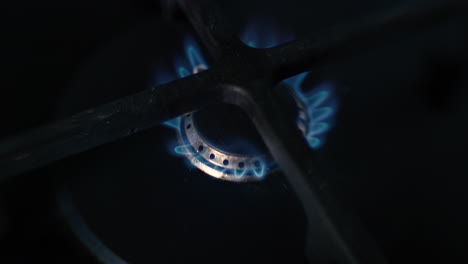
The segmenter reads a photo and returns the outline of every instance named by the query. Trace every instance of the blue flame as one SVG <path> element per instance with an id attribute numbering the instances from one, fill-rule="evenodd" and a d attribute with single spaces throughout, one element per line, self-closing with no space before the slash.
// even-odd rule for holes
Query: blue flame
<path id="1" fill-rule="evenodd" d="M 184 78 L 193 74 L 194 74 L 195 68 L 198 72 L 209 67 L 205 60 L 198 45 L 193 39 L 189 37 L 186 40 L 184 44 L 184 56 L 180 56 L 176 59 L 174 63 L 174 67 L 173 71 L 169 72 L 159 71 L 156 76 L 156 85 L 159 85 L 173 81 L 180 78 Z M 180 117 L 164 122 L 166 126 L 178 129 L 178 127 L 180 124 Z"/>
<path id="2" fill-rule="evenodd" d="M 169 127 L 174 128 L 178 130 L 179 129 L 178 125 L 180 124 L 181 117 L 176 117 L 176 118 L 169 120 L 163 123 L 165 125 Z"/>
<path id="3" fill-rule="evenodd" d="M 337 110 L 337 100 L 334 94 L 335 85 L 331 82 L 324 82 L 315 87 L 308 92 L 303 92 L 303 83 L 308 74 L 309 73 L 302 73 L 300 74 L 284 80 L 284 82 L 291 86 L 297 94 L 298 98 L 305 106 L 304 110 L 308 118 L 308 123 L 304 125 L 304 120 L 299 117 L 297 122 L 306 126 L 307 131 L 305 137 L 309 145 L 312 149 L 319 149 L 325 142 L 327 133 L 332 127 L 334 123 L 336 108 Z"/>
<path id="4" fill-rule="evenodd" d="M 294 90 L 306 107 L 305 111 L 309 119 L 308 124 L 304 124 L 308 130 L 305 136 L 311 148 L 316 149 L 323 145 L 325 141 L 326 134 L 333 124 L 335 109 L 336 111 L 336 102 L 333 93 L 334 88 L 333 84 L 326 82 L 315 88 L 310 93 L 302 93 L 302 84 L 309 73 L 305 72 L 287 79 L 284 82 L 293 87 Z M 293 39 L 291 35 L 287 35 L 276 29 L 272 30 L 271 23 L 263 23 L 258 21 L 248 26 L 241 36 L 241 40 L 247 45 L 254 48 L 269 48 L 291 40 Z M 304 123 L 299 118 L 298 123 Z"/>
<path id="5" fill-rule="evenodd" d="M 260 180 L 264 178 L 270 168 L 274 166 L 269 166 L 265 161 L 258 159 L 254 165 L 244 165 L 245 167 L 233 169 L 228 169 L 214 164 L 205 159 L 200 153 L 193 148 L 190 144 L 182 145 L 172 142 L 172 144 L 169 144 L 170 152 L 175 154 L 177 156 L 183 157 L 192 156 L 191 160 L 185 159 L 186 163 L 189 168 L 196 168 L 195 164 L 200 163 L 213 169 L 218 172 L 223 173 L 234 175 L 236 179 L 241 181 L 247 177 L 254 177 Z"/>
<path id="6" fill-rule="evenodd" d="M 247 169 L 234 169 L 234 173 L 235 177 L 239 178 L 243 178 L 245 175 L 247 171 Z"/>
<path id="7" fill-rule="evenodd" d="M 303 119 L 299 118 L 297 122 L 302 124 L 305 128 L 305 137 L 310 147 L 316 149 L 325 144 L 326 134 L 333 125 L 334 117 L 336 109 L 336 100 L 333 93 L 334 85 L 329 82 L 325 82 L 318 86 L 313 88 L 310 92 L 303 92 L 303 83 L 308 73 L 303 73 L 287 79 L 285 82 L 292 86 L 298 97 L 298 100 L 302 101 L 305 107 L 303 116 Z M 192 168 L 198 163 L 200 163 L 222 173 L 234 175 L 239 181 L 246 177 L 253 177 L 259 179 L 263 179 L 269 171 L 277 164 L 273 162 L 268 163 L 263 160 L 258 160 L 253 164 L 247 165 L 233 169 L 227 169 L 216 165 L 207 160 L 196 150 L 190 145 L 179 145 L 173 144 L 171 150 L 171 152 L 179 156 L 192 156 L 191 160 L 185 159 L 188 166 Z M 200 71 L 208 68 L 208 65 L 204 59 L 198 46 L 192 39 L 188 39 L 184 45 L 184 55 L 175 60 L 173 71 L 168 73 L 157 76 L 157 83 L 161 84 L 169 82 L 179 78 L 184 78 Z M 247 45 L 254 48 L 269 48 L 293 39 L 290 35 L 288 36 L 269 29 L 267 29 L 272 27 L 262 27 L 260 23 L 256 23 L 251 26 L 247 27 L 240 39 Z M 181 136 L 180 126 L 182 117 L 178 117 L 164 123 L 164 124 L 177 130 Z"/>
<path id="8" fill-rule="evenodd" d="M 182 78 L 184 78 L 192 74 L 184 67 L 179 67 L 178 70 L 178 76 Z"/>
<path id="9" fill-rule="evenodd" d="M 157 84 L 161 84 L 169 82 L 179 78 L 184 78 L 208 67 L 208 66 L 200 51 L 197 44 L 191 39 L 185 42 L 184 49 L 184 55 L 175 60 L 173 71 L 168 73 L 160 74 L 164 71 L 159 71 L 157 78 Z M 249 175 L 262 179 L 266 174 L 269 167 L 264 161 L 257 161 L 259 162 L 256 168 L 246 166 L 242 168 L 228 170 L 228 169 L 218 166 L 204 159 L 202 155 L 190 145 L 181 145 L 173 143 L 174 144 L 169 144 L 172 153 L 176 155 L 185 157 L 189 156 L 194 157 L 190 160 L 186 159 L 187 165 L 191 168 L 195 167 L 195 163 L 201 163 L 221 173 L 227 173 L 234 174 L 237 179 L 241 180 Z M 163 123 L 167 126 L 176 129 L 180 135 L 180 128 L 182 117 L 178 117 Z"/>
<path id="10" fill-rule="evenodd" d="M 191 153 L 189 150 L 189 148 L 192 146 L 188 145 L 179 145 L 175 147 L 174 148 L 175 153 L 179 154 L 180 155 L 184 156 Z"/>
<path id="11" fill-rule="evenodd" d="M 181 145 L 177 140 L 173 139 L 172 139 L 168 141 L 166 146 L 167 148 L 168 153 L 169 153 L 176 157 L 185 157 L 183 159 L 184 163 L 189 169 L 193 169 L 196 168 L 193 163 L 189 159 L 185 158 L 187 154 L 192 153 L 191 146 L 189 145 Z"/>
<path id="12" fill-rule="evenodd" d="M 245 44 L 253 48 L 270 48 L 289 41 L 293 39 L 293 38 L 290 34 L 286 34 L 277 29 L 277 27 L 272 27 L 272 23 L 265 21 L 260 21 L 258 20 L 253 23 L 249 23 L 249 24 L 241 35 L 241 40 Z"/>
<path id="13" fill-rule="evenodd" d="M 171 127 L 175 129 L 179 129 L 180 125 L 180 121 L 181 121 L 179 117 L 174 119 L 164 122 L 166 123 L 163 123 L 167 126 Z"/>
<path id="14" fill-rule="evenodd" d="M 186 56 L 188 57 L 191 67 L 194 68 L 199 65 L 204 64 L 202 65 L 207 65 L 199 50 L 196 45 L 197 44 L 193 42 L 189 44 L 188 44 L 186 48 Z"/>
<path id="15" fill-rule="evenodd" d="M 266 163 L 263 161 L 258 161 L 258 165 L 257 163 L 253 169 L 253 172 L 256 178 L 261 179 L 266 175 Z"/>

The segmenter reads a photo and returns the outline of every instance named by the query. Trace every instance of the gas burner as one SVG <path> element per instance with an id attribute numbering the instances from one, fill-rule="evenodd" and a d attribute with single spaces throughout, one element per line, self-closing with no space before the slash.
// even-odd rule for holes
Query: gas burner
<path id="1" fill-rule="evenodd" d="M 235 182 L 249 182 L 262 180 L 269 172 L 277 167 L 260 138 L 257 131 L 247 116 L 237 107 L 226 105 L 216 105 L 215 109 L 207 108 L 172 120 L 164 123 L 177 131 L 178 145 L 173 148 L 174 152 L 188 160 L 190 166 L 194 166 L 209 175 L 219 179 Z M 303 83 L 309 73 L 303 73 L 284 80 L 281 84 L 284 88 L 289 90 L 297 105 L 297 127 L 303 134 L 310 148 L 316 149 L 323 145 L 325 141 L 326 132 L 330 129 L 336 106 L 333 95 L 333 85 L 325 83 L 311 89 L 307 92 L 303 92 Z M 185 60 L 176 60 L 175 67 L 177 76 L 169 79 L 184 78 L 208 69 L 207 65 L 197 44 L 191 37 L 185 46 Z M 258 46 L 262 47 L 274 44 L 279 41 L 262 42 L 252 37 L 246 37 L 244 41 L 252 46 Z"/>
<path id="2" fill-rule="evenodd" d="M 180 145 L 175 148 L 175 152 L 184 156 L 189 160 L 191 164 L 207 174 L 219 179 L 236 182 L 249 182 L 262 180 L 266 175 L 274 166 L 271 158 L 264 154 L 260 154 L 254 150 L 250 144 L 242 144 L 249 140 L 244 137 L 244 142 L 240 144 L 243 148 L 236 144 L 237 151 L 232 149 L 228 150 L 217 147 L 213 144 L 213 140 L 205 139 L 200 130 L 201 130 L 194 117 L 197 113 L 185 115 L 181 121 L 178 136 Z"/>
<path id="3" fill-rule="evenodd" d="M 177 130 L 178 144 L 174 149 L 175 153 L 184 157 L 194 166 L 209 175 L 219 179 L 236 182 L 245 182 L 260 181 L 271 171 L 277 167 L 249 119 L 241 109 L 231 105 L 218 105 L 191 113 L 172 121 L 172 127 Z M 333 95 L 333 85 L 328 82 L 323 83 L 308 92 L 302 92 L 303 83 L 307 74 L 305 73 L 284 81 L 281 85 L 288 89 L 297 106 L 297 126 L 311 149 L 319 149 L 325 142 L 326 134 L 332 126 L 336 109 L 336 99 Z M 195 68 L 192 73 L 198 73 Z"/>
<path id="4" fill-rule="evenodd" d="M 135 54 L 152 60 L 143 60 L 120 56 L 122 50 L 109 47 L 119 54 L 103 53 L 107 66 L 116 58 L 131 59 L 124 65 L 140 65 L 121 78 L 101 82 L 100 64 L 94 62 L 89 80 L 106 90 L 94 96 L 92 86 L 76 85 L 79 95 L 93 95 L 89 100 L 71 104 L 75 106 L 111 98 L 118 80 L 122 80 L 121 93 L 148 86 L 149 88 L 17 135 L 0 142 L 0 180 L 12 182 L 4 200 L 12 203 L 13 228 L 19 232 L 7 232 L 7 251 L 32 252 L 31 257 L 46 256 L 36 245 L 44 241 L 43 236 L 54 232 L 43 232 L 43 228 L 63 219 L 66 225 L 59 222 L 60 232 L 71 229 L 75 238 L 91 252 L 81 254 L 78 259 L 90 253 L 95 261 L 114 263 L 120 259 L 101 255 L 91 250 L 106 251 L 105 244 L 97 243 L 81 222 L 90 222 L 90 230 L 97 233 L 125 259 L 127 255 L 135 256 L 137 262 L 148 262 L 143 253 L 161 260 L 182 261 L 208 255 L 214 260 L 231 256 L 229 250 L 245 242 L 245 235 L 236 233 L 246 227 L 256 239 L 246 249 L 276 238 L 269 246 L 247 252 L 232 262 L 272 262 L 280 259 L 270 253 L 296 253 L 297 246 L 288 241 L 300 240 L 306 250 L 293 263 L 383 263 L 406 256 L 409 250 L 387 250 L 395 247 L 395 234 L 379 230 L 400 223 L 380 221 L 380 213 L 401 214 L 401 210 L 386 212 L 399 207 L 401 199 L 389 204 L 385 196 L 351 196 L 364 189 L 372 195 L 390 188 L 378 181 L 393 182 L 407 190 L 406 177 L 394 180 L 394 173 L 383 173 L 367 187 L 366 175 L 359 175 L 354 185 L 347 180 L 355 171 L 380 172 L 380 157 L 361 162 L 360 156 L 352 151 L 337 155 L 342 150 L 353 150 L 352 140 L 369 139 L 364 150 L 386 149 L 372 146 L 396 130 L 392 121 L 399 122 L 398 117 L 405 117 L 411 133 L 397 133 L 402 138 L 426 133 L 432 119 L 414 122 L 414 118 L 424 113 L 422 105 L 409 106 L 409 102 L 428 96 L 440 96 L 439 90 L 420 81 L 426 69 L 419 69 L 428 56 L 447 57 L 447 68 L 460 75 L 464 66 L 463 31 L 467 10 L 466 1 L 412 1 L 366 16 L 367 8 L 352 21 L 331 17 L 315 8 L 320 6 L 298 5 L 288 13 L 282 6 L 266 6 L 280 16 L 273 16 L 301 30 L 301 38 L 288 42 L 280 35 L 248 28 L 240 39 L 235 36 L 237 23 L 249 15 L 238 16 L 237 8 L 223 14 L 230 5 L 216 6 L 216 1 L 167 0 L 168 20 L 150 19 L 159 25 L 172 24 L 175 35 L 182 29 L 192 30 L 203 43 L 204 49 L 212 55 L 213 69 L 201 72 L 209 67 L 195 43 L 185 42 L 185 55 L 168 76 L 147 76 L 149 67 L 163 50 L 146 54 L 144 49 Z M 277 181 L 266 181 L 248 192 L 254 196 L 234 195 L 233 189 L 244 191 L 253 187 L 204 181 L 186 181 L 186 174 L 163 149 L 169 142 L 162 142 L 160 131 L 151 131 L 108 148 L 101 147 L 163 123 L 175 128 L 173 141 L 178 140 L 178 146 L 170 150 L 182 155 L 184 161 L 213 177 L 234 182 L 257 181 L 268 176 L 278 163 L 282 168 Z M 340 79 L 344 78 L 355 85 L 364 84 L 367 88 L 350 90 L 341 129 L 337 131 L 333 148 L 322 156 L 312 151 L 324 146 L 327 134 L 334 122 L 337 106 L 332 84 L 309 85 L 305 72 L 322 67 Z M 22 189 L 42 182 L 38 189 L 46 205 L 46 215 L 29 221 L 29 215 L 16 214 L 14 205 L 17 201 L 21 212 L 25 208 L 37 209 Z M 277 218 L 269 211 L 283 212 L 278 202 L 284 200 L 275 185 L 282 184 L 282 174 L 288 182 L 287 188 L 293 191 L 303 210 L 283 213 L 284 217 Z M 353 66 L 363 69 L 397 55 L 403 58 L 424 46 L 423 52 L 415 52 L 408 59 L 405 75 L 393 75 L 404 61 L 397 59 L 378 75 L 369 79 L 366 70 L 351 71 Z M 75 218 L 71 205 L 65 202 L 54 212 L 49 192 L 68 187 L 72 201 L 83 218 Z M 402 158 L 397 171 L 409 167 L 409 175 L 427 167 Z M 122 42 L 128 50 L 155 46 L 131 38 Z M 121 164 L 113 162 L 133 154 L 118 147 L 137 145 L 139 155 Z M 306 232 L 301 235 L 290 232 L 288 218 L 295 219 L 293 225 L 307 224 Z M 76 174 L 67 172 L 72 164 L 88 164 L 89 172 Z M 206 234 L 208 241 L 218 241 L 209 254 L 205 254 L 206 244 L 200 243 L 199 234 Z M 415 152 L 426 140 L 409 138 L 406 145 Z M 291 98 L 281 98 L 288 90 L 272 87 L 283 79 L 289 85 Z M 72 156 L 85 161 L 69 160 L 45 171 L 38 169 Z M 400 98 L 406 106 L 396 113 L 391 113 L 393 100 Z M 162 237 L 167 247 L 154 252 L 154 237 Z M 41 240 L 31 241 L 25 251 L 22 234 L 32 234 Z M 310 10 L 318 10 L 314 20 L 324 25 L 340 20 L 326 29 L 312 23 Z M 378 106 L 381 99 L 384 105 L 362 119 L 358 114 L 369 111 L 365 106 Z M 387 79 L 381 94 L 369 86 Z M 461 255 L 465 252 L 450 250 L 435 259 Z M 256 16 L 266 12 L 263 3 L 259 3 L 252 12 Z M 458 44 L 435 41 L 436 45 L 425 45 L 434 42 L 434 35 Z M 116 155 L 98 162 L 92 162 L 110 151 Z M 47 172 L 68 168 L 57 178 Z M 464 248 L 461 240 L 444 248 Z M 376 215 L 362 209 L 383 207 Z M 144 237 L 137 247 L 126 247 L 139 239 L 142 232 Z M 354 166 L 355 161 L 372 165 L 362 169 Z M 460 79 L 450 85 L 458 89 L 465 81 Z M 424 249 L 435 243 L 418 240 Z M 165 34 L 158 34 L 157 41 L 162 43 L 167 39 Z M 112 67 L 106 76 L 115 77 L 112 73 L 122 71 Z M 434 167 L 434 177 L 446 167 Z M 414 234 L 413 230 L 405 230 L 397 236 Z M 154 77 L 159 81 L 150 86 L 146 81 Z M 157 150 L 157 155 L 145 155 L 147 146 L 150 152 Z M 394 82 L 401 86 L 400 93 L 395 93 Z M 52 243 L 44 251 L 56 252 Z M 371 125 L 349 131 L 354 125 Z M 421 230 L 440 226 L 430 223 Z M 315 83 L 322 78 L 313 76 L 310 83 Z M 255 218 L 258 209 L 265 218 Z M 460 159 L 458 151 L 452 151 L 456 160 Z M 448 121 L 432 114 L 436 121 Z M 421 254 L 414 254 L 410 258 L 421 259 Z M 223 102 L 235 104 L 231 110 Z M 14 260 L 27 260 L 23 254 Z M 364 136 L 356 134 L 370 128 Z M 287 262 L 293 255 L 283 254 Z M 154 32 L 146 30 L 142 32 L 153 36 Z M 360 204 L 369 200 L 376 200 L 371 204 Z M 406 116 L 412 109 L 417 115 Z M 394 147 L 394 154 L 399 155 L 399 148 Z M 339 201 L 351 197 L 344 205 Z M 164 255 L 166 248 L 175 250 Z M 76 155 L 90 150 L 89 155 Z M 287 248 L 280 244 L 288 240 Z M 385 246 L 382 251 L 376 241 Z M 242 219 L 231 218 L 230 213 Z M 139 233 L 130 228 L 139 227 Z M 413 92 L 408 101 L 408 91 Z M 231 89 L 233 82 L 238 89 Z M 163 228 L 167 236 L 161 236 Z M 427 259 L 434 260 L 432 253 Z"/>
<path id="5" fill-rule="evenodd" d="M 235 182 L 253 182 L 262 180 L 272 170 L 277 167 L 267 150 L 250 120 L 239 108 L 228 105 L 217 105 L 215 109 L 208 109 L 195 112 L 169 121 L 164 124 L 177 130 L 178 145 L 173 148 L 175 153 L 184 157 L 194 166 L 209 175 L 219 179 Z M 185 60 L 178 60 L 175 64 L 176 73 L 178 78 L 184 78 L 192 74 L 196 74 L 209 68 L 195 42 L 192 38 L 187 38 L 185 49 Z M 167 76 L 166 80 L 176 78 Z"/>

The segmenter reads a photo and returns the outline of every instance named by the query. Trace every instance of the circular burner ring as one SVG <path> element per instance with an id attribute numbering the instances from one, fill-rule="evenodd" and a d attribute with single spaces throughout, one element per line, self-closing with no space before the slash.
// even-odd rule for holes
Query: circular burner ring
<path id="1" fill-rule="evenodd" d="M 259 181 L 263 179 L 271 166 L 272 162 L 268 160 L 265 156 L 250 155 L 240 155 L 226 152 L 216 148 L 205 141 L 199 134 L 193 122 L 192 114 L 189 114 L 181 118 L 179 140 L 184 154 L 194 166 L 206 173 L 216 178 L 236 182 L 248 182 Z"/>

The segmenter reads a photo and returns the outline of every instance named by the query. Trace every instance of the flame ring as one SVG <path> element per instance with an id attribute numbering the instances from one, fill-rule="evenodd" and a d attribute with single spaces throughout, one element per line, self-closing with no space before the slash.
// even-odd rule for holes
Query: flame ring
<path id="1" fill-rule="evenodd" d="M 239 182 L 249 182 L 262 180 L 265 175 L 267 165 L 263 156 L 258 156 L 238 155 L 222 151 L 207 143 L 199 134 L 193 122 L 192 115 L 188 114 L 182 118 L 179 137 L 179 141 L 184 148 L 184 153 L 193 165 L 211 176 L 228 181 Z"/>

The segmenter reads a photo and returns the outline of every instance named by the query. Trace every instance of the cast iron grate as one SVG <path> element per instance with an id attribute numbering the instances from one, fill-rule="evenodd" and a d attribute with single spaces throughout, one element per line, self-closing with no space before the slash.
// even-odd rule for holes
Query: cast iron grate
<path id="1" fill-rule="evenodd" d="M 213 67 L 197 74 L 156 87 L 77 114 L 67 119 L 44 126 L 0 143 L 0 180 L 5 180 L 50 163 L 133 134 L 179 116 L 195 111 L 214 103 L 222 102 L 237 105 L 248 114 L 275 160 L 281 167 L 302 203 L 308 219 L 308 235 L 314 239 L 308 239 L 306 254 L 311 263 L 386 263 L 378 248 L 354 216 L 343 210 L 326 190 L 319 189 L 319 177 L 315 171 L 313 154 L 287 111 L 283 110 L 285 91 L 273 89 L 281 80 L 307 71 L 316 65 L 327 60 L 348 54 L 358 48 L 363 49 L 375 42 L 392 36 L 391 32 L 405 32 L 419 30 L 458 16 L 466 15 L 466 4 L 442 0 L 439 4 L 415 3 L 401 6 L 356 22 L 334 28 L 315 38 L 295 41 L 267 49 L 255 49 L 247 46 L 234 35 L 230 34 L 228 23 L 223 22 L 223 17 L 211 2 L 179 0 L 179 5 L 216 63 Z"/>

